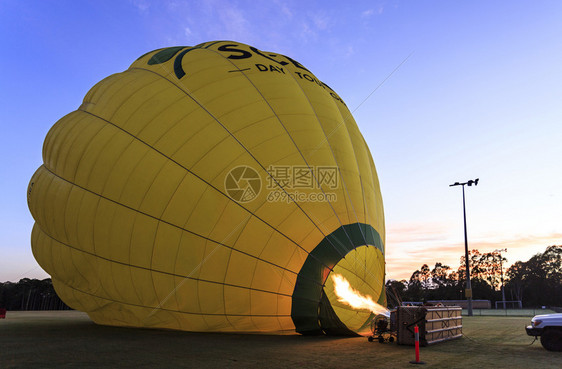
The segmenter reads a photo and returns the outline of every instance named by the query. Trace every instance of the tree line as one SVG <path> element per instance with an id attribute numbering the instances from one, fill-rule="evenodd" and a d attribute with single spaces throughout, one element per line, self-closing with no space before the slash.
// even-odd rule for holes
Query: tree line
<path id="1" fill-rule="evenodd" d="M 50 278 L 41 280 L 35 279 L 24 278 L 17 282 L 8 282 L 0 283 L 0 307 L 11 311 L 16 310 L 68 310 L 70 309 L 58 296 L 55 291 Z"/>
<path id="2" fill-rule="evenodd" d="M 507 260 L 498 252 L 480 253 L 477 249 L 469 251 L 469 262 L 473 299 L 490 300 L 493 307 L 496 301 L 502 301 L 502 294 L 501 289 L 503 276 L 505 300 L 522 302 L 523 307 L 533 307 L 549 306 L 562 307 L 562 246 L 553 245 L 547 247 L 545 251 L 535 255 L 525 262 L 517 261 L 504 272 L 501 267 Z M 466 272 L 465 265 L 465 256 L 460 257 L 460 265 L 456 270 L 437 261 L 431 269 L 426 263 L 419 269 L 413 272 L 409 280 L 390 280 L 386 281 L 387 299 L 389 306 L 397 306 L 403 301 L 448 300 L 460 300 L 465 299 Z"/>
<path id="3" fill-rule="evenodd" d="M 501 266 L 508 260 L 497 252 L 481 253 L 477 250 L 469 250 L 469 262 L 473 295 L 473 299 L 491 300 L 493 307 L 495 302 L 502 300 L 501 286 L 503 281 L 505 300 L 522 301 L 523 307 L 557 306 L 562 308 L 562 246 L 553 245 L 546 248 L 544 252 L 535 255 L 525 262 L 517 261 L 503 273 Z M 461 256 L 459 268 L 454 269 L 438 261 L 432 269 L 426 263 L 419 269 L 413 272 L 409 280 L 387 280 L 386 285 L 387 300 L 390 307 L 397 306 L 403 301 L 448 300 L 465 300 L 465 286 L 466 280 L 465 257 Z M 49 278 L 43 280 L 24 278 L 17 283 L 11 282 L 0 283 L 0 307 L 9 310 L 66 310 L 70 309 L 57 295 Z"/>

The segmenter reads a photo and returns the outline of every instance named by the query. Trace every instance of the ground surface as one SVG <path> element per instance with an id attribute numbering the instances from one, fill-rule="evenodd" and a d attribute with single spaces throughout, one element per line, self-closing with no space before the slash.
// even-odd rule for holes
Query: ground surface
<path id="1" fill-rule="evenodd" d="M 298 335 L 276 336 L 198 333 L 99 326 L 91 322 L 85 314 L 73 311 L 55 312 L 8 312 L 7 319 L 0 319 L 0 368 L 33 367 L 59 368 L 116 367 L 125 368 L 164 367 L 211 368 L 360 368 L 366 367 L 391 368 L 433 367 L 438 368 L 562 368 L 562 353 L 547 352 L 538 341 L 531 345 L 533 339 L 525 334 L 524 326 L 531 320 L 527 317 L 493 317 L 485 316 L 463 317 L 464 338 L 421 348 L 421 360 L 427 363 L 422 366 L 408 364 L 414 357 L 414 347 L 391 344 L 370 343 L 366 338 L 303 337 Z"/>

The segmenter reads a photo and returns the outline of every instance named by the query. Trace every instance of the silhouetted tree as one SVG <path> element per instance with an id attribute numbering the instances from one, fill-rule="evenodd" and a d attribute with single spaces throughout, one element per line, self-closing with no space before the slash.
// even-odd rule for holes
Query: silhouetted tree
<path id="1" fill-rule="evenodd" d="M 388 280 L 385 285 L 386 289 L 387 303 L 390 308 L 398 306 L 405 300 L 405 292 L 407 288 L 407 282 L 404 280 L 399 281 L 395 280 Z"/>
<path id="2" fill-rule="evenodd" d="M 461 299 L 463 287 L 459 283 L 458 272 L 454 271 L 450 267 L 439 262 L 437 262 L 431 273 L 431 278 L 433 287 L 433 291 L 429 291 L 429 295 L 428 299 L 433 300 L 450 300 Z"/>
<path id="3" fill-rule="evenodd" d="M 0 283 L 0 308 L 5 308 L 8 310 L 63 310 L 70 309 L 67 305 L 63 303 L 57 295 L 53 287 L 51 279 L 40 280 L 36 279 L 23 278 L 18 283 L 8 282 Z"/>
<path id="4" fill-rule="evenodd" d="M 549 306 L 562 306 L 562 246 L 548 246 L 544 253 L 540 253 L 535 255 L 526 262 L 516 262 L 508 269 L 507 273 L 508 281 L 506 285 L 506 290 L 512 295 L 523 302 L 523 305 L 533 307 L 546 305 Z"/>
<path id="5" fill-rule="evenodd" d="M 499 258 L 495 252 L 481 254 L 477 249 L 469 250 L 469 262 L 473 299 L 484 299 L 494 301 L 501 299 L 501 293 L 496 291 L 496 287 L 499 287 L 500 275 L 500 267 Z M 459 280 L 462 286 L 466 286 L 466 276 L 465 257 L 461 256 L 460 261 L 460 265 L 458 270 Z"/>

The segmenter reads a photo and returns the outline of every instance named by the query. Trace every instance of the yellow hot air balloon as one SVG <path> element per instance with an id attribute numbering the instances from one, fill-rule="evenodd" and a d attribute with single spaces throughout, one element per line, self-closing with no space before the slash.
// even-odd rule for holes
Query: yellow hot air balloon
<path id="1" fill-rule="evenodd" d="M 91 89 L 78 109 L 59 120 L 49 131 L 43 147 L 43 165 L 34 173 L 28 188 L 28 204 L 35 221 L 32 233 L 32 250 L 38 262 L 51 276 L 58 295 L 71 307 L 88 313 L 97 324 L 167 328 L 194 331 L 355 334 L 366 328 L 372 313 L 353 309 L 336 298 L 330 273 L 343 275 L 355 290 L 385 306 L 384 275 L 384 215 L 378 179 L 370 152 L 343 99 L 298 62 L 286 56 L 231 41 L 215 41 L 191 47 L 170 47 L 149 52 L 135 61 L 128 70 L 107 77 Z"/>

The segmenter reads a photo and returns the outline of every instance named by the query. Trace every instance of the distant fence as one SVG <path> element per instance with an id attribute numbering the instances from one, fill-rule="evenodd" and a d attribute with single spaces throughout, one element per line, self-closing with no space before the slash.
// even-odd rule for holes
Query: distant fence
<path id="1" fill-rule="evenodd" d="M 468 308 L 468 300 L 430 300 L 426 302 L 433 305 L 440 304 L 444 306 L 459 306 L 464 309 Z M 492 306 L 490 300 L 472 300 L 472 305 L 473 309 L 490 309 Z"/>
<path id="2" fill-rule="evenodd" d="M 458 306 L 464 309 L 468 308 L 468 304 L 467 300 L 429 300 L 425 302 L 411 301 L 403 301 L 400 306 L 424 306 L 422 305 L 431 306 Z M 472 300 L 473 308 L 484 309 L 491 309 L 491 300 Z"/>
<path id="3" fill-rule="evenodd" d="M 532 317 L 536 315 L 547 314 L 551 314 L 557 312 L 551 309 L 533 308 L 525 308 L 523 309 L 473 309 L 473 316 L 510 316 L 517 317 L 515 316 L 524 317 Z M 468 315 L 468 310 L 463 308 L 462 313 L 463 317 Z"/>

